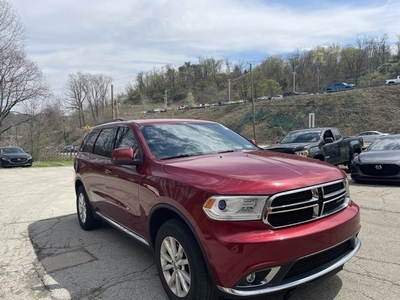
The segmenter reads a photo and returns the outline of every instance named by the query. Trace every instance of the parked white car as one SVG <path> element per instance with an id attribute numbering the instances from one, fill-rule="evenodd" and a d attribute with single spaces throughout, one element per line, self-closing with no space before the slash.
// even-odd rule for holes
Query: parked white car
<path id="1" fill-rule="evenodd" d="M 281 95 L 277 95 L 272 97 L 271 96 L 271 100 L 279 100 L 283 99 L 283 96 Z"/>
<path id="2" fill-rule="evenodd" d="M 377 138 L 381 136 L 388 135 L 390 134 L 388 133 L 384 133 L 377 131 L 365 131 L 355 135 L 357 136 L 361 136 L 363 139 L 364 144 L 364 148 L 365 148 L 373 141 Z"/>

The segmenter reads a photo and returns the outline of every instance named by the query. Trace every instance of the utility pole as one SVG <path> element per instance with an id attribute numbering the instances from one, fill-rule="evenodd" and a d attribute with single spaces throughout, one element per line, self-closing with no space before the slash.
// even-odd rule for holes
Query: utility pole
<path id="1" fill-rule="evenodd" d="M 230 81 L 232 80 L 228 79 L 228 101 L 230 102 L 231 98 L 230 85 Z"/>
<path id="2" fill-rule="evenodd" d="M 112 120 L 116 119 L 115 118 L 114 105 L 113 89 L 113 86 L 111 83 L 111 104 L 112 116 Z"/>
<path id="3" fill-rule="evenodd" d="M 253 137 L 254 141 L 256 141 L 256 137 L 255 122 L 255 112 L 254 89 L 253 80 L 252 67 L 252 63 L 250 63 L 250 69 L 251 87 L 251 93 L 252 105 L 253 129 Z"/>
<path id="4" fill-rule="evenodd" d="M 296 72 L 293 72 L 293 92 L 295 92 L 295 78 Z"/>
<path id="5" fill-rule="evenodd" d="M 167 99 L 168 95 L 167 94 L 167 90 L 165 90 L 164 105 L 165 110 L 167 107 Z"/>

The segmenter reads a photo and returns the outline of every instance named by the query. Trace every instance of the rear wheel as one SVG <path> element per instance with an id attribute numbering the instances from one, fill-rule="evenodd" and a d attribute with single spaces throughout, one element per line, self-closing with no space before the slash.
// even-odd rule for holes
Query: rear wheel
<path id="1" fill-rule="evenodd" d="M 101 220 L 95 219 L 94 215 L 85 190 L 83 186 L 82 186 L 78 188 L 76 201 L 77 209 L 77 214 L 80 225 L 84 230 L 90 230 L 95 229 L 100 227 L 102 222 Z"/>
<path id="2" fill-rule="evenodd" d="M 155 252 L 155 257 L 159 275 L 164 288 L 170 299 L 176 300 L 191 299 L 196 300 L 213 299 L 217 299 L 217 293 L 210 280 L 201 252 L 197 243 L 191 232 L 185 224 L 176 218 L 165 223 L 160 229 L 156 237 Z"/>

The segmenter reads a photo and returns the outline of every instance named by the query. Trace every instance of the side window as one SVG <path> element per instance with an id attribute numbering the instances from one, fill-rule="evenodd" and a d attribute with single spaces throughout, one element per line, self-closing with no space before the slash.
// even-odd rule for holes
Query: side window
<path id="1" fill-rule="evenodd" d="M 95 143 L 93 153 L 102 156 L 107 157 L 111 157 L 111 153 L 114 145 L 115 135 L 116 129 L 114 128 L 106 128 L 101 131 Z"/>
<path id="2" fill-rule="evenodd" d="M 341 135 L 338 129 L 337 128 L 333 128 L 332 130 L 333 134 L 335 140 L 339 140 L 341 137 Z"/>
<path id="3" fill-rule="evenodd" d="M 324 140 L 325 138 L 329 138 L 329 137 L 333 138 L 333 134 L 332 134 L 331 130 L 326 130 L 323 136 Z"/>
<path id="4" fill-rule="evenodd" d="M 118 129 L 117 136 L 115 145 L 115 149 L 122 148 L 133 148 L 135 151 L 135 158 L 138 158 L 138 145 L 133 133 L 130 128 L 126 127 L 121 127 Z"/>
<path id="5" fill-rule="evenodd" d="M 91 152 L 94 144 L 95 139 L 97 135 L 97 132 L 95 131 L 91 131 L 93 132 L 88 133 L 85 137 L 83 141 L 82 146 L 81 152 Z"/>

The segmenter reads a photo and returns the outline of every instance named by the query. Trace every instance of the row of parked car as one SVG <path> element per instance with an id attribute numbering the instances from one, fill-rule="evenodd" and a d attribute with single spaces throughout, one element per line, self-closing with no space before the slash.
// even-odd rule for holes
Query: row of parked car
<path id="1" fill-rule="evenodd" d="M 378 131 L 363 131 L 355 136 L 363 139 L 361 144 L 355 144 L 354 139 L 342 138 L 340 133 L 336 133 L 337 129 L 321 128 L 314 128 L 312 129 L 302 130 L 291 132 L 276 145 L 269 146 L 265 148 L 272 151 L 296 154 L 330 162 L 335 165 L 347 163 L 350 171 L 352 179 L 358 182 L 363 181 L 400 181 L 400 135 L 393 135 Z M 1 167 L 23 166 L 28 167 L 32 166 L 33 161 L 31 156 L 19 147 L 0 147 L 0 163 Z M 77 149 L 72 145 L 65 145 L 60 152 L 64 154 L 77 154 Z M 332 151 L 333 147 L 336 149 L 347 147 L 342 151 Z M 327 132 L 332 132 L 329 136 L 331 136 L 332 140 L 327 140 Z M 362 151 L 357 151 L 358 147 L 362 147 Z M 350 152 L 351 157 L 347 157 Z"/>
<path id="2" fill-rule="evenodd" d="M 376 182 L 380 181 L 391 182 L 400 182 L 400 135 L 394 135 L 387 133 L 376 131 L 364 131 L 352 137 L 342 137 L 337 128 L 308 128 L 310 129 L 297 130 L 290 132 L 277 144 L 264 147 L 264 149 L 277 152 L 294 154 L 324 161 L 336 165 L 346 164 L 351 174 L 352 179 L 357 182 Z"/>

